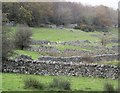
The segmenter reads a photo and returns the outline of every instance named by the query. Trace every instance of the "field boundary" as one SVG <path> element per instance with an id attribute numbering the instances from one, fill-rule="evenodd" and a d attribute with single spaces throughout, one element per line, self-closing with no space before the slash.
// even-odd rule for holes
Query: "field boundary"
<path id="1" fill-rule="evenodd" d="M 48 60 L 50 61 L 30 60 L 21 59 L 19 60 L 10 60 L 6 62 L 3 63 L 3 66 L 2 71 L 4 72 L 11 73 L 15 73 L 30 74 L 47 75 L 60 76 L 58 75 L 69 76 L 81 76 L 94 77 L 107 78 L 118 79 L 119 77 L 119 66 L 109 65 L 102 65 L 92 64 L 88 64 L 80 62 L 78 63 L 68 62 L 52 61 Z"/>

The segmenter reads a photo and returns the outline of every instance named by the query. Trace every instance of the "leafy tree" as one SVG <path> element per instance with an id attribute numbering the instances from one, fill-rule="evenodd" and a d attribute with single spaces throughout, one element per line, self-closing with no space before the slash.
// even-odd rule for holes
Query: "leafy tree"
<path id="1" fill-rule="evenodd" d="M 13 41 L 14 40 L 10 37 L 9 33 L 10 31 L 9 27 L 3 26 L 2 29 L 2 60 L 4 61 L 8 59 L 8 57 L 10 57 L 13 53 L 14 46 Z"/>
<path id="2" fill-rule="evenodd" d="M 61 25 L 74 23 L 79 25 L 79 24 L 83 23 L 88 26 L 91 27 L 91 25 L 95 27 L 95 29 L 99 28 L 100 30 L 103 28 L 109 27 L 114 25 L 117 26 L 118 20 L 118 18 L 117 11 L 112 9 L 112 8 L 107 7 L 102 5 L 100 6 L 94 6 L 96 7 L 89 6 L 85 6 L 80 3 L 62 2 L 51 2 L 47 3 L 47 2 L 32 3 L 28 2 L 25 3 L 19 2 L 15 3 L 3 3 L 2 6 L 3 13 L 7 13 L 8 15 L 8 20 L 13 21 L 17 22 L 15 23 L 20 23 L 24 24 L 25 23 L 30 26 L 39 26 L 42 24 L 52 24 Z"/>
<path id="3" fill-rule="evenodd" d="M 18 19 L 19 23 L 24 23 L 22 24 L 27 23 L 30 21 L 31 21 L 32 17 L 31 12 L 27 10 L 22 6 L 21 6 L 18 11 Z"/>
<path id="4" fill-rule="evenodd" d="M 3 13 L 7 13 L 8 15 L 8 19 L 11 21 L 15 21 L 17 23 L 26 23 L 26 24 L 30 22 L 32 17 L 31 12 L 30 10 L 26 9 L 25 5 L 24 7 L 25 4 L 21 3 L 3 3 L 2 7 L 3 11 Z"/>
<path id="5" fill-rule="evenodd" d="M 18 28 L 17 26 L 18 30 L 15 35 L 15 47 L 19 49 L 23 49 L 22 50 L 25 48 L 29 47 L 29 46 L 31 42 L 31 40 L 32 32 L 31 32 L 29 27 L 24 25 L 18 25 Z"/>

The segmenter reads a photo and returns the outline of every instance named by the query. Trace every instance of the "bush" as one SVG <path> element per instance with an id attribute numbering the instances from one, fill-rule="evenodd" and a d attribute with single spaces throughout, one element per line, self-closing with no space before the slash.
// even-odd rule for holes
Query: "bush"
<path id="1" fill-rule="evenodd" d="M 88 63 L 93 62 L 93 57 L 91 55 L 87 54 L 86 54 L 81 58 L 86 62 L 90 62 Z"/>
<path id="2" fill-rule="evenodd" d="M 45 88 L 43 84 L 37 80 L 32 78 L 28 78 L 24 80 L 24 87 L 26 88 L 30 88 L 42 90 Z"/>
<path id="3" fill-rule="evenodd" d="M 118 88 L 114 88 L 112 84 L 107 83 L 104 85 L 104 89 L 105 93 L 120 93 L 120 90 L 118 86 Z"/>
<path id="4" fill-rule="evenodd" d="M 1 39 L 0 42 L 2 40 L 1 44 L 2 42 L 1 46 L 2 44 L 1 49 L 2 47 L 1 51 L 2 49 L 2 60 L 3 62 L 9 58 L 9 57 L 13 55 L 14 44 L 13 43 L 13 39 L 12 39 L 10 34 L 11 30 L 9 27 L 5 26 L 3 26 L 2 29 L 2 39 L 0 38 Z"/>
<path id="5" fill-rule="evenodd" d="M 30 43 L 31 43 L 31 39 L 32 33 L 29 28 L 28 26 L 22 25 L 18 25 L 18 30 L 15 35 L 15 47 L 18 49 L 22 49 L 23 50 L 25 48 L 29 47 Z"/>
<path id="6" fill-rule="evenodd" d="M 77 26 L 73 29 L 79 29 L 86 32 L 91 32 L 95 31 L 94 27 L 93 26 L 81 25 L 79 26 Z"/>
<path id="7" fill-rule="evenodd" d="M 110 41 L 109 36 L 108 37 L 107 33 L 104 32 L 103 36 L 102 34 L 100 38 L 100 44 L 101 42 L 102 46 L 106 46 Z"/>
<path id="8" fill-rule="evenodd" d="M 75 26 L 74 29 L 81 29 L 80 26 Z"/>
<path id="9" fill-rule="evenodd" d="M 61 79 L 54 78 L 52 83 L 50 84 L 50 88 L 56 88 L 62 90 L 71 90 L 71 85 L 69 81 L 65 80 L 60 78 Z"/>
<path id="10" fill-rule="evenodd" d="M 104 91 L 107 93 L 117 93 L 117 90 L 114 89 L 113 85 L 112 85 L 108 83 L 107 82 L 104 86 Z"/>

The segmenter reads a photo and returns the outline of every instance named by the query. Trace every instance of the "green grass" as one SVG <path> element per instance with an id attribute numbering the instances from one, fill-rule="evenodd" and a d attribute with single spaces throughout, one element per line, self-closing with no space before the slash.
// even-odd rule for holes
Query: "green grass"
<path id="1" fill-rule="evenodd" d="M 84 77 L 75 77 L 69 76 L 71 77 L 63 76 L 47 76 L 33 75 L 17 74 L 12 74 L 4 73 L 3 72 L 2 77 L 3 91 L 26 91 L 29 89 L 24 89 L 24 82 L 23 82 L 25 78 L 30 77 L 38 79 L 38 80 L 47 85 L 51 82 L 52 82 L 52 81 L 55 77 L 60 78 L 58 77 L 62 78 L 61 77 L 70 81 L 72 86 L 71 85 L 72 90 L 77 90 L 92 91 L 102 91 L 105 83 L 107 82 L 110 83 L 116 88 L 118 87 L 118 82 L 117 80 L 107 79 L 94 78 Z"/>
<path id="2" fill-rule="evenodd" d="M 67 30 L 63 29 L 59 29 L 45 28 L 32 28 L 32 30 L 33 34 L 32 39 L 37 40 L 42 40 L 57 41 L 67 41 L 82 40 L 88 40 L 92 42 L 94 41 L 98 41 L 99 39 L 100 38 L 89 36 L 92 34 L 90 33 L 84 32 L 80 30 L 74 30 L 72 33 L 68 28 Z"/>
<path id="3" fill-rule="evenodd" d="M 92 32 L 86 32 L 79 30 L 73 30 L 73 32 L 70 31 L 70 29 L 58 29 L 48 28 L 44 28 L 38 27 L 40 28 L 30 28 L 33 34 L 32 39 L 37 40 L 44 40 L 55 41 L 59 42 L 68 41 L 85 40 L 88 40 L 92 42 L 98 42 L 100 41 L 102 36 L 103 36 L 103 32 L 96 32 L 98 31 Z M 118 36 L 118 30 L 116 29 L 111 28 L 109 31 L 111 33 L 107 33 L 107 37 L 105 38 L 113 38 L 113 37 L 117 38 Z M 11 34 L 13 36 L 17 30 L 17 27 L 11 27 L 10 35 Z M 92 35 L 96 35 L 97 36 L 92 36 Z"/>
<path id="4" fill-rule="evenodd" d="M 92 34 L 96 35 L 100 35 L 102 33 L 100 32 L 84 32 L 80 30 L 74 30 L 72 33 L 68 28 L 67 30 L 63 29 L 59 29 L 45 28 L 31 28 L 31 30 L 33 34 L 32 39 L 37 40 L 42 40 L 57 41 L 61 41 L 59 42 L 66 41 L 84 40 L 88 40 L 92 42 L 95 42 L 100 40 L 99 37 L 91 36 Z M 4 73 L 3 76 L 0 73 L 0 77 L 2 76 L 2 81 L 0 81 L 1 82 L 3 82 L 3 90 L 6 91 L 25 91 L 23 90 L 27 91 L 27 89 L 24 89 L 24 84 L 23 80 L 28 77 L 32 77 L 37 79 L 43 83 L 46 84 L 50 84 L 48 83 L 52 82 L 53 78 L 58 76 L 46 76 L 32 75 L 16 74 L 12 74 Z M 60 77 L 65 78 L 69 80 L 70 80 L 72 86 L 72 90 L 76 90 L 93 91 L 102 91 L 105 83 L 108 82 L 115 86 L 113 87 L 118 87 L 118 82 L 117 80 L 107 79 L 94 78 L 82 77 L 72 77 L 62 76 Z M 34 59 L 38 59 L 36 58 L 40 57 L 41 53 L 37 52 L 30 51 L 24 50 L 17 50 L 15 51 L 18 55 L 22 54 L 31 56 Z M 82 48 L 78 46 L 61 45 L 57 45 L 56 47 L 61 50 L 68 49 L 86 50 L 91 50 L 93 49 L 86 48 Z M 112 33 L 110 37 L 117 37 L 117 30 L 112 29 L 111 32 Z M 108 64 L 112 64 L 116 65 L 118 62 L 114 61 L 116 62 L 102 62 L 100 63 Z M 9 33 L 12 35 L 16 32 L 16 27 L 12 27 L 12 32 Z M 110 47 L 113 45 L 111 44 L 106 45 Z M 41 54 L 47 55 L 47 53 L 43 53 Z M 1 83 L 0 86 L 1 88 Z M 95 47 L 95 44 L 94 45 Z"/>
<path id="5" fill-rule="evenodd" d="M 96 32 L 98 31 L 92 32 L 86 32 L 79 30 L 73 30 L 73 32 L 70 31 L 70 29 L 58 29 L 48 28 L 44 28 L 38 27 L 40 28 L 31 28 L 31 30 L 33 34 L 32 39 L 37 40 L 42 40 L 57 41 L 68 41 L 83 40 L 88 40 L 92 42 L 95 42 L 100 40 L 99 37 L 93 36 L 90 35 L 94 35 L 93 34 L 98 36 L 103 34 L 103 32 Z M 108 36 L 113 37 L 118 37 L 118 30 L 113 28 L 112 27 L 109 31 L 111 34 Z M 17 27 L 11 27 L 11 31 L 10 34 L 14 35 L 17 30 Z"/>
<path id="6" fill-rule="evenodd" d="M 118 46 L 118 43 L 110 43 L 106 45 L 107 47 Z"/>
<path id="7" fill-rule="evenodd" d="M 21 50 L 17 50 L 15 51 L 18 55 L 22 55 L 20 54 L 31 56 L 32 59 L 38 59 L 40 57 L 40 53 L 38 52 L 33 51 Z"/>
<path id="8" fill-rule="evenodd" d="M 120 62 L 116 60 L 114 61 L 109 61 L 105 62 L 107 61 L 103 62 L 97 62 L 97 64 L 101 64 L 112 65 L 118 65 L 119 63 Z"/>
<path id="9" fill-rule="evenodd" d="M 0 93 L 2 90 L 2 82 L 1 84 L 2 80 L 2 74 L 0 72 Z"/>
<path id="10" fill-rule="evenodd" d="M 100 40 L 100 39 L 103 34 L 103 32 L 96 32 L 98 31 L 92 32 L 84 32 L 80 30 L 73 30 L 73 32 L 70 31 L 70 29 L 58 29 L 48 28 L 44 28 L 38 27 L 40 28 L 30 28 L 33 34 L 32 39 L 37 40 L 44 40 L 55 41 L 59 42 L 60 40 L 60 42 L 64 41 L 68 41 L 83 40 L 87 40 L 91 41 L 92 43 L 89 44 L 85 43 L 80 44 L 80 46 L 64 45 L 59 45 L 61 44 L 54 46 L 55 45 L 51 45 L 53 46 L 60 50 L 71 49 L 78 50 L 91 51 L 89 52 L 94 51 L 92 52 L 97 51 L 97 49 L 93 47 L 96 46 L 101 46 L 100 44 Z M 17 54 L 23 54 L 30 55 L 33 59 L 37 59 L 37 58 L 41 56 L 39 55 L 52 55 L 52 54 L 43 52 L 44 53 L 40 53 L 31 51 L 25 51 L 27 50 L 21 51 L 23 50 L 17 50 Z M 116 37 L 118 31 L 114 29 L 110 29 L 110 33 L 107 33 L 107 35 L 109 38 L 114 37 Z M 11 27 L 11 31 L 10 33 L 12 33 L 12 32 L 15 33 L 17 29 L 17 27 Z M 112 44 L 107 44 L 107 47 L 111 47 L 113 45 L 117 46 L 117 44 L 115 43 L 110 43 Z M 41 45 L 33 45 L 31 46 L 35 46 L 37 47 Z M 99 42 L 98 44 L 93 43 L 93 42 L 97 42 L 95 41 Z M 57 55 L 55 54 L 53 54 L 53 55 Z M 110 34 L 111 33 L 113 34 Z M 85 46 L 87 47 L 84 47 Z"/>

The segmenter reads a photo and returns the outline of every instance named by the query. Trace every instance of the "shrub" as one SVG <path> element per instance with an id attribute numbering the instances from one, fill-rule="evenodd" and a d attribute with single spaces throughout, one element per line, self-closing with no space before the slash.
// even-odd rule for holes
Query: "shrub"
<path id="1" fill-rule="evenodd" d="M 100 38 L 100 43 L 103 45 L 101 46 L 105 46 L 110 42 L 108 34 L 104 32 L 104 34 L 102 34 Z"/>
<path id="2" fill-rule="evenodd" d="M 18 25 L 18 31 L 16 33 L 14 39 L 15 37 L 15 47 L 18 49 L 22 49 L 23 50 L 25 48 L 29 47 L 29 46 L 31 42 L 31 40 L 32 32 L 31 32 L 29 27 L 24 25 Z"/>
<path id="3" fill-rule="evenodd" d="M 70 82 L 61 78 L 59 80 L 58 78 L 54 78 L 51 84 L 50 85 L 51 88 L 56 88 L 62 90 L 71 90 L 71 86 Z"/>
<path id="4" fill-rule="evenodd" d="M 30 88 L 42 90 L 44 89 L 44 85 L 40 82 L 37 80 L 33 78 L 28 78 L 24 80 L 24 87 L 26 88 Z"/>
<path id="5" fill-rule="evenodd" d="M 80 29 L 86 32 L 91 32 L 95 31 L 94 27 L 93 26 L 85 25 L 79 25 L 81 26 L 77 26 L 73 29 Z"/>
<path id="6" fill-rule="evenodd" d="M 81 29 L 80 26 L 75 26 L 74 29 Z"/>
<path id="7" fill-rule="evenodd" d="M 107 93 L 115 93 L 118 92 L 114 89 L 113 85 L 112 85 L 108 83 L 107 82 L 104 86 L 104 91 Z"/>
<path id="8" fill-rule="evenodd" d="M 81 58 L 86 62 L 93 62 L 93 57 L 91 55 L 87 54 L 86 54 Z"/>
<path id="9" fill-rule="evenodd" d="M 13 55 L 14 46 L 13 41 L 14 40 L 10 37 L 12 37 L 10 33 L 11 33 L 11 29 L 9 27 L 5 26 L 3 26 L 2 29 L 2 39 L 0 36 L 1 41 L 0 39 L 0 45 L 1 43 L 0 48 L 2 48 L 1 51 L 2 49 L 1 53 L 2 51 L 2 60 L 3 62 L 9 58 L 9 57 Z"/>

